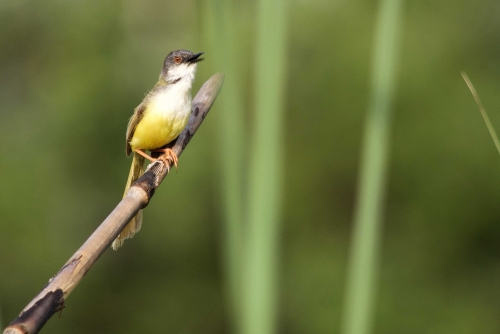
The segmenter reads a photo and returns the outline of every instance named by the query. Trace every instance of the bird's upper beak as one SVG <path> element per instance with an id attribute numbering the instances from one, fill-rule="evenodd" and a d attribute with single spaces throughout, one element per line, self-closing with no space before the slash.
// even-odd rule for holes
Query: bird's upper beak
<path id="1" fill-rule="evenodd" d="M 186 62 L 193 63 L 194 63 L 204 60 L 203 58 L 199 58 L 203 53 L 204 55 L 204 52 L 200 52 L 200 53 L 195 54 L 186 61 Z"/>

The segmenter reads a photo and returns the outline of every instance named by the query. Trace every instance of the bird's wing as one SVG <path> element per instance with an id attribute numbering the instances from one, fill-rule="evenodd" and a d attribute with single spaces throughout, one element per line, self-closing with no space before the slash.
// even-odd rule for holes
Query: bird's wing
<path id="1" fill-rule="evenodd" d="M 146 98 L 140 105 L 136 107 L 132 116 L 129 121 L 127 128 L 126 137 L 126 155 L 129 156 L 132 152 L 131 145 L 130 147 L 130 142 L 134 134 L 136 128 L 138 124 L 144 116 L 145 108 L 146 102 L 145 104 Z"/>

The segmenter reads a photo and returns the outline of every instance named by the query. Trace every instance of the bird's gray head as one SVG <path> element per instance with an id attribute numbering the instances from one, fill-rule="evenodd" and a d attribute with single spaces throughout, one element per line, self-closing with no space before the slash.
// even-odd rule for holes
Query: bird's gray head
<path id="1" fill-rule="evenodd" d="M 202 52 L 194 54 L 190 51 L 186 50 L 177 50 L 169 53 L 165 59 L 161 76 L 165 81 L 169 84 L 175 83 L 185 78 L 193 82 L 196 71 L 197 66 L 197 62 L 198 62 L 204 59 L 199 57 L 204 53 Z"/>

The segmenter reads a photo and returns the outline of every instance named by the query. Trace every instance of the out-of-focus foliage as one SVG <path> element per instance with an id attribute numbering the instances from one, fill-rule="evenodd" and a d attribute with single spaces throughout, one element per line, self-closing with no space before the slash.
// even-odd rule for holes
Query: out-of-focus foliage
<path id="1" fill-rule="evenodd" d="M 84 241 L 120 199 L 131 160 L 125 158 L 125 128 L 132 111 L 155 82 L 167 52 L 181 48 L 204 52 L 200 4 L 193 1 L 19 1 L 0 2 L 0 277 L 1 324 L 8 324 Z M 389 180 L 374 333 L 499 333 L 500 304 L 500 159 L 459 72 L 465 70 L 475 85 L 495 127 L 500 130 L 500 2 L 492 0 L 465 2 L 406 1 L 402 51 L 393 124 Z M 280 259 L 279 328 L 282 333 L 338 333 L 345 286 L 345 274 L 362 127 L 365 114 L 376 1 L 295 1 L 289 4 L 288 70 L 285 137 L 285 180 Z M 231 333 L 223 282 L 221 178 L 217 165 L 217 103 L 180 160 L 179 171 L 168 177 L 145 211 L 143 230 L 118 252 L 107 251 L 68 299 L 61 318 L 53 317 L 43 330 L 48 333 L 130 333 L 150 331 L 180 333 Z M 236 6 L 243 12 L 247 51 L 239 60 L 247 83 L 253 79 L 254 8 L 246 2 Z M 196 88 L 218 69 L 208 61 L 199 65 Z M 248 106 L 248 134 L 252 127 L 251 105 Z"/>

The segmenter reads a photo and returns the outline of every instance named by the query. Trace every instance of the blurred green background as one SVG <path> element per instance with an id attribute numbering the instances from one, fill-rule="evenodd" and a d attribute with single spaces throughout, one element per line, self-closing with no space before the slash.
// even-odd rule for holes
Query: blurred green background
<path id="1" fill-rule="evenodd" d="M 225 70 L 232 61 L 239 74 L 228 73 L 220 98 L 181 158 L 178 172 L 170 174 L 145 211 L 143 230 L 117 252 L 107 251 L 68 299 L 60 320 L 56 315 L 44 326 L 45 333 L 131 333 L 151 331 L 170 333 L 233 333 L 232 309 L 227 285 L 223 166 L 231 157 L 221 153 L 222 114 L 219 109 L 236 77 L 241 88 L 243 134 L 240 153 L 244 170 L 252 160 L 249 148 L 253 126 L 255 78 L 255 3 L 230 1 L 238 55 L 222 53 L 213 31 L 209 33 L 209 11 L 220 12 L 227 3 L 194 1 L 23 1 L 0 1 L 0 294 L 1 326 L 6 326 L 71 256 L 120 200 L 131 161 L 125 157 L 125 132 L 129 116 L 155 82 L 167 53 L 178 48 L 207 52 L 198 70 L 195 92 L 213 73 Z M 500 327 L 500 159 L 459 71 L 465 70 L 476 87 L 496 129 L 500 131 L 500 2 L 492 0 L 450 1 L 405 1 L 399 70 L 391 138 L 387 202 L 384 209 L 382 250 L 378 273 L 373 333 L 499 333 Z M 287 2 L 286 78 L 283 139 L 283 184 L 278 263 L 278 333 L 336 333 L 340 330 L 362 134 L 368 101 L 372 43 L 377 1 L 298 1 Z"/>

